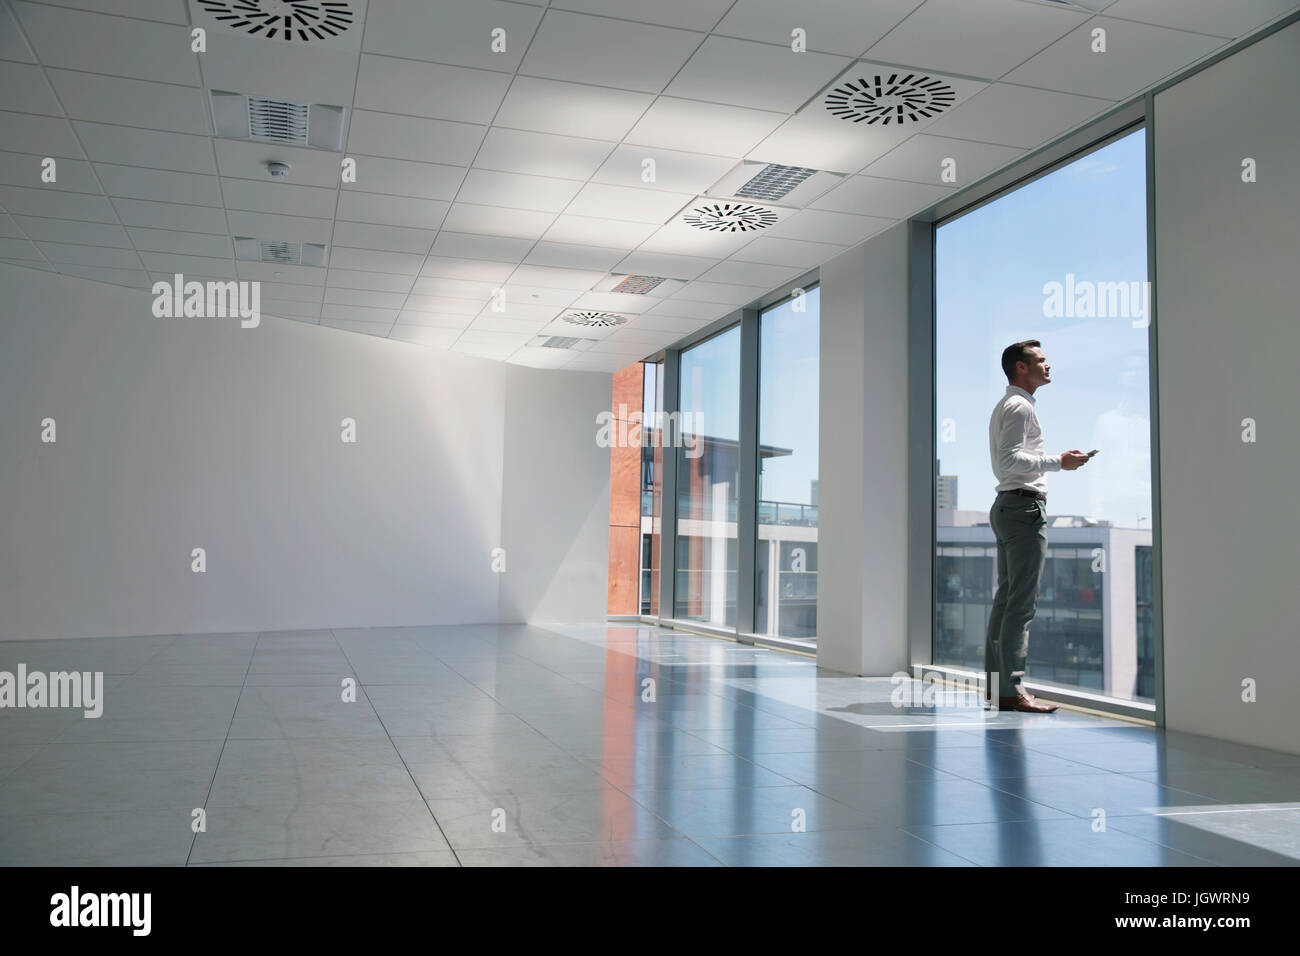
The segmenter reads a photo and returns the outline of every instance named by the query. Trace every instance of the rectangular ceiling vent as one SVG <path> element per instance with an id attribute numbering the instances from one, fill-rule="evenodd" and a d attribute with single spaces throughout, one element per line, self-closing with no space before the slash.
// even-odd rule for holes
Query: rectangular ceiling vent
<path id="1" fill-rule="evenodd" d="M 276 264 L 299 265 L 321 267 L 325 265 L 324 244 L 261 240 L 248 237 L 235 237 L 236 258 L 245 261 L 257 261 Z"/>
<path id="2" fill-rule="evenodd" d="M 534 347 L 580 351 L 584 351 L 592 346 L 596 340 L 583 338 L 553 335 L 538 335 L 529 345 Z"/>
<path id="3" fill-rule="evenodd" d="M 591 288 L 595 292 L 605 292 L 656 297 L 668 297 L 687 285 L 684 280 L 660 276 L 632 274 L 611 273 Z"/>
<path id="4" fill-rule="evenodd" d="M 804 167 L 748 162 L 742 162 L 705 194 L 711 196 L 744 199 L 803 208 L 843 180 L 843 175 Z"/>
<path id="5" fill-rule="evenodd" d="M 265 141 L 336 151 L 341 151 L 343 145 L 344 107 L 321 104 L 305 104 L 261 96 L 250 96 L 213 89 L 209 94 L 215 135 L 222 138 Z"/>

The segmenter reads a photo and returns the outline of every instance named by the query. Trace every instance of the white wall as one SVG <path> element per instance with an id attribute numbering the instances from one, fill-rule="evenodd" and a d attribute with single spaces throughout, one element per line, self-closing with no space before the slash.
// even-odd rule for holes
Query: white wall
<path id="1" fill-rule="evenodd" d="M 909 531 L 907 519 L 908 283 L 908 229 L 901 223 L 834 259 L 820 270 L 820 417 L 818 585 L 818 661 L 821 666 L 853 674 L 886 675 L 908 667 L 906 586 Z"/>
<path id="2" fill-rule="evenodd" d="M 609 449 L 597 446 L 597 414 L 611 409 L 612 375 L 604 373 L 566 373 L 509 365 L 506 384 L 503 538 L 508 568 L 501 580 L 500 617 L 502 621 L 573 622 L 604 620 L 607 610 L 610 491 Z"/>
<path id="3" fill-rule="evenodd" d="M 1296 158 L 1300 148 L 1300 24 L 1293 24 L 1156 96 L 1155 107 L 1157 301 L 1166 715 L 1169 728 L 1300 753 L 1300 621 L 1296 593 L 1300 554 L 1300 324 L 1296 310 L 1300 297 L 1300 169 Z M 1258 182 L 1242 183 L 1241 162 L 1246 156 L 1258 161 Z M 1243 418 L 1256 419 L 1259 439 L 1251 445 L 1241 442 Z M 1258 681 L 1258 702 L 1242 703 L 1242 680 Z"/>
<path id="4" fill-rule="evenodd" d="M 519 505 L 529 493 L 527 482 L 505 482 L 510 413 L 528 405 L 527 387 L 541 384 L 528 370 L 397 342 L 265 317 L 258 328 L 242 330 L 236 320 L 152 318 L 147 293 L 0 265 L 0 639 L 478 622 L 498 620 L 503 578 L 491 570 L 491 550 L 528 529 L 523 548 L 544 540 L 547 526 L 565 540 L 576 566 L 605 565 L 605 540 L 597 547 L 567 524 L 572 515 L 536 516 Z M 596 475 L 608 483 L 608 463 L 585 420 L 559 415 L 550 424 L 566 446 L 566 455 L 540 459 L 555 481 L 590 487 Z M 542 392 L 546 406 L 589 402 L 597 375 L 552 372 Z M 512 592 L 547 595 L 554 567 L 540 584 L 518 553 L 508 567 Z M 603 618 L 603 577 L 600 602 L 575 604 L 576 619 Z M 510 604 L 510 620 L 547 605 L 540 599 Z M 358 443 L 339 440 L 343 417 L 357 420 Z M 57 444 L 42 444 L 40 421 L 57 420 Z M 207 551 L 207 572 L 191 572 L 191 548 Z"/>

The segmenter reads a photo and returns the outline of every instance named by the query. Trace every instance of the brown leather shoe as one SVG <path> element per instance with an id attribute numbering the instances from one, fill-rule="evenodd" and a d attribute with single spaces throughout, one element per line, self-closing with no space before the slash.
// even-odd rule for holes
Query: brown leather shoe
<path id="1" fill-rule="evenodd" d="M 1040 701 L 1030 695 L 1021 695 L 1010 697 L 999 697 L 999 710 L 1006 710 L 1029 713 L 1052 713 L 1059 709 L 1057 705 Z"/>

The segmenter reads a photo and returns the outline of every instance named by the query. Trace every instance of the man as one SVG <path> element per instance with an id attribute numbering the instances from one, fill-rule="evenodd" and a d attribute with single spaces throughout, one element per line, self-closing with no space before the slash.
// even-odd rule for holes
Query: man
<path id="1" fill-rule="evenodd" d="M 999 689 L 998 708 L 1031 713 L 1051 713 L 1059 708 L 1034 698 L 1023 687 L 1028 649 L 1029 624 L 1035 616 L 1039 582 L 1046 555 L 1046 472 L 1060 470 L 1075 471 L 1091 458 L 1076 448 L 1058 455 L 1044 455 L 1043 433 L 1035 412 L 1035 390 L 1050 382 L 1050 367 L 1037 339 L 1009 345 L 1002 354 L 1001 365 L 1010 385 L 993 411 L 989 426 L 990 454 L 998 491 L 989 519 L 997 541 L 997 585 L 988 626 L 986 646 L 987 697 L 991 700 L 993 685 Z"/>

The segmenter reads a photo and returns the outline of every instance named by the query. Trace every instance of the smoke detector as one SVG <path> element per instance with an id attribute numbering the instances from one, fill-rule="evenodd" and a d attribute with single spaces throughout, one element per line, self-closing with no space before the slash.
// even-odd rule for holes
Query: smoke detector
<path id="1" fill-rule="evenodd" d="M 564 321 L 571 324 L 591 328 L 613 328 L 624 324 L 628 321 L 626 317 L 615 313 L 595 311 L 571 311 L 562 316 Z"/>
<path id="2" fill-rule="evenodd" d="M 236 258 L 240 260 L 321 267 L 325 265 L 325 248 L 323 244 L 265 240 L 247 237 L 234 237 Z"/>
<path id="3" fill-rule="evenodd" d="M 195 0 L 202 11 L 230 29 L 257 37 L 300 44 L 337 38 L 349 30 L 357 19 L 352 3 L 341 0 Z"/>
<path id="4" fill-rule="evenodd" d="M 659 298 L 670 296 L 687 284 L 684 280 L 655 276 L 612 273 L 593 286 L 591 291 L 595 292 L 643 295 Z"/>
<path id="5" fill-rule="evenodd" d="M 547 335 L 539 335 L 529 342 L 529 347 L 570 350 L 577 351 L 585 351 L 595 344 L 597 340 L 578 337 Z"/>
<path id="6" fill-rule="evenodd" d="M 885 126 L 899 126 L 930 118 L 952 106 L 956 99 L 956 89 L 945 81 L 917 73 L 878 73 L 843 81 L 826 93 L 823 106 L 832 114 L 849 122 Z"/>
<path id="7" fill-rule="evenodd" d="M 209 95 L 215 136 L 231 139 L 267 141 L 290 145 L 317 148 L 336 152 L 342 150 L 345 107 L 322 104 L 305 104 L 267 97 L 212 90 Z"/>
<path id="8" fill-rule="evenodd" d="M 806 206 L 842 180 L 843 175 L 804 167 L 744 161 L 708 190 L 708 195 L 760 201 L 800 207 Z"/>
<path id="9" fill-rule="evenodd" d="M 757 232 L 776 224 L 780 218 L 774 210 L 748 203 L 719 201 L 694 204 L 683 214 L 682 221 L 689 226 L 710 232 L 731 233 Z"/>
<path id="10" fill-rule="evenodd" d="M 275 178 L 282 178 L 287 177 L 291 168 L 290 164 L 279 161 L 270 161 L 266 164 L 269 175 Z"/>

